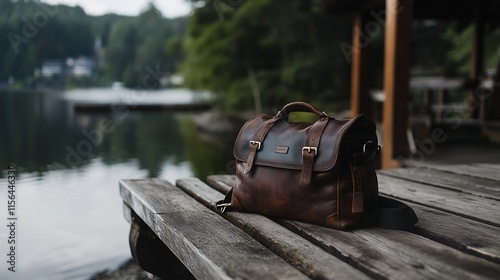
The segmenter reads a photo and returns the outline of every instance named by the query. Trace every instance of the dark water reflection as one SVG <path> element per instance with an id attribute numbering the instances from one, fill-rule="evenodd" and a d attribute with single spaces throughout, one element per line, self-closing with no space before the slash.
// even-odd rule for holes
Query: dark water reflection
<path id="1" fill-rule="evenodd" d="M 194 113 L 149 112 L 105 113 L 74 112 L 72 102 L 67 98 L 72 93 L 0 93 L 0 170 L 4 170 L 0 175 L 0 221 L 6 221 L 7 182 L 5 170 L 10 163 L 15 163 L 18 167 L 17 193 L 18 239 L 18 271 L 14 274 L 8 273 L 5 265 L 7 246 L 3 241 L 0 245 L 0 279 L 85 279 L 98 270 L 112 269 L 130 256 L 128 245 L 128 226 L 122 215 L 122 204 L 118 191 L 118 180 L 126 178 L 160 177 L 173 181 L 180 178 L 192 176 L 203 178 L 211 174 L 231 172 L 233 164 L 231 151 L 238 124 L 233 130 L 217 134 L 201 133 L 193 121 Z M 0 239 L 5 240 L 7 233 L 5 227 L 0 227 Z M 168 91 L 156 94 L 155 98 L 161 98 L 161 94 L 168 95 Z M 110 90 L 101 90 L 104 96 Z M 185 90 L 185 95 L 193 94 Z"/>

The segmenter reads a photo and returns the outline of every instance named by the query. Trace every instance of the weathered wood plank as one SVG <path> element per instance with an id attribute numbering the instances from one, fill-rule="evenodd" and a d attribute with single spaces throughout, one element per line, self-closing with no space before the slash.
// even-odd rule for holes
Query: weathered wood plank
<path id="1" fill-rule="evenodd" d="M 452 173 L 465 175 L 478 178 L 483 178 L 492 180 L 496 181 L 500 181 L 500 172 L 494 168 L 477 165 L 469 164 L 456 164 L 452 165 L 431 165 L 424 167 L 426 168 L 438 170 Z"/>
<path id="2" fill-rule="evenodd" d="M 498 173 L 500 170 L 500 163 L 476 163 L 472 165 L 474 165 L 489 168 L 487 169 L 492 169 L 497 171 Z M 499 160 L 500 162 L 500 159 Z"/>
<path id="3" fill-rule="evenodd" d="M 211 187 L 224 194 L 225 194 L 236 184 L 237 178 L 235 175 L 215 175 L 211 176 L 207 176 L 207 182 Z"/>
<path id="4" fill-rule="evenodd" d="M 380 193 L 406 200 L 433 208 L 438 209 L 481 222 L 500 227 L 500 217 L 497 210 L 500 209 L 500 202 L 495 200 L 479 197 L 461 192 L 454 191 L 408 181 L 388 176 L 380 173 L 378 177 Z"/>
<path id="5" fill-rule="evenodd" d="M 474 279 L 480 278 L 487 279 L 497 279 L 500 274 L 500 266 L 482 259 L 464 253 L 428 239 L 408 232 L 373 228 L 348 232 L 334 231 L 330 229 L 310 224 L 300 222 L 281 220 L 281 224 L 285 226 L 326 250 L 350 262 L 362 270 L 369 270 L 377 277 L 396 279 Z"/>
<path id="6" fill-rule="evenodd" d="M 188 270 L 173 253 L 140 218 L 124 203 L 124 207 L 127 207 L 131 217 L 131 227 L 129 235 L 129 243 L 132 256 L 136 263 L 143 269 L 162 279 L 176 279 L 191 280 L 195 279 L 193 275 Z"/>
<path id="7" fill-rule="evenodd" d="M 315 246 L 311 243 L 265 217 L 260 215 L 234 212 L 224 213 L 224 217 L 243 230 L 270 249 L 285 260 L 301 270 L 305 274 L 314 279 L 368 279 L 368 276 L 350 266 L 346 263 Z M 176 185 L 187 193 L 195 198 L 200 202 L 215 211 L 215 203 L 219 200 L 223 199 L 224 195 L 210 187 L 196 178 L 177 180 Z M 221 183 L 226 190 L 228 186 Z"/>
<path id="8" fill-rule="evenodd" d="M 490 261 L 500 264 L 500 254 L 499 229 L 493 226 L 478 222 L 438 210 L 407 202 L 406 203 L 414 209 L 419 219 L 413 232 L 441 243 L 445 244 L 454 248 Z"/>
<path id="9" fill-rule="evenodd" d="M 472 256 L 423 237 L 407 232 L 374 228 L 349 232 L 340 231 L 305 223 L 280 219 L 274 220 L 302 236 L 323 249 L 353 265 L 362 271 L 376 278 L 407 279 L 439 279 L 472 278 L 482 277 L 491 279 L 495 279 L 500 272 L 500 266 L 482 259 Z M 222 189 L 227 190 L 227 186 L 232 184 L 234 178 L 211 176 L 208 181 L 212 184 L 220 183 Z M 427 224 L 425 218 L 423 224 Z"/>
<path id="10" fill-rule="evenodd" d="M 500 182 L 490 180 L 481 178 L 475 178 L 458 174 L 452 174 L 445 172 L 431 169 L 411 168 L 400 168 L 388 170 L 380 171 L 378 173 L 420 183 L 444 188 L 493 199 L 500 200 Z"/>
<path id="11" fill-rule="evenodd" d="M 415 227 L 415 233 L 460 250 L 500 264 L 500 242 L 498 242 L 499 229 L 493 226 L 471 220 L 445 212 L 420 205 L 406 202 L 409 205 L 414 209 L 420 220 Z M 207 180 L 212 187 L 217 186 L 220 192 L 225 193 L 236 183 L 236 176 L 232 175 L 220 175 L 218 176 L 209 176 Z"/>
<path id="12" fill-rule="evenodd" d="M 186 266 L 197 279 L 309 279 L 305 275 L 290 265 L 226 220 L 202 205 L 168 182 L 163 180 L 153 179 L 121 181 L 120 188 L 124 199 L 131 208 L 141 217 L 137 210 L 147 218 L 146 223 L 151 222 L 154 226 L 149 225 L 157 235 Z"/>
<path id="13" fill-rule="evenodd" d="M 132 224 L 133 222 L 132 218 L 133 212 L 129 206 L 125 203 L 123 203 L 122 212 L 125 219 L 129 224 Z"/>
<path id="14" fill-rule="evenodd" d="M 155 219 L 154 214 L 159 213 L 161 206 L 164 202 L 164 198 L 158 195 L 158 192 L 164 192 L 165 180 L 154 179 L 140 180 L 126 180 L 120 181 L 120 194 L 123 200 L 151 229 L 155 229 Z"/>

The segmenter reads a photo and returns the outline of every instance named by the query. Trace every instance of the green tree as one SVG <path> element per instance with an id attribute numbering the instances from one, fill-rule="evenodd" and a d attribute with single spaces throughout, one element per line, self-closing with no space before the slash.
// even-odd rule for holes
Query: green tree
<path id="1" fill-rule="evenodd" d="M 37 1 L 19 1 L 1 0 L 0 5 L 0 36 L 5 39 L 0 40 L 0 82 L 11 76 L 20 79 L 33 75 L 33 70 L 40 67 L 43 59 L 63 59 L 67 57 L 85 56 L 92 55 L 94 38 L 89 25 L 89 18 L 80 7 L 54 6 L 41 3 Z"/>
<path id="2" fill-rule="evenodd" d="M 310 1 L 300 0 L 286 1 L 256 0 L 244 2 L 241 6 L 227 12 L 216 10 L 216 6 L 207 4 L 195 10 L 189 22 L 186 45 L 187 55 L 184 70 L 187 85 L 193 88 L 202 88 L 209 89 L 219 94 L 223 107 L 235 109 L 248 109 L 252 107 L 259 111 L 259 100 L 267 108 L 279 107 L 286 102 L 299 99 L 309 101 L 321 100 L 326 101 L 345 97 L 348 89 L 349 71 L 339 71 L 350 67 L 341 53 L 332 51 L 336 49 L 341 41 L 350 41 L 350 30 L 344 27 L 350 25 L 350 20 L 338 18 L 325 14 L 321 1 Z M 223 12 L 223 20 L 219 17 Z"/>
<path id="3" fill-rule="evenodd" d="M 183 32 L 182 28 L 178 29 L 181 24 L 178 20 L 171 20 L 165 19 L 154 5 L 150 4 L 138 17 L 128 19 L 120 22 L 113 26 L 110 32 L 110 37 L 108 46 L 106 52 L 107 73 L 111 79 L 123 81 L 127 87 L 137 87 L 149 89 L 158 87 L 160 85 L 159 80 L 159 75 L 167 75 L 175 73 L 180 56 L 179 47 L 174 45 L 179 43 L 179 32 Z M 153 76 L 154 82 L 150 81 L 144 82 L 147 75 Z M 152 70 L 156 73 L 151 74 Z"/>
<path id="4" fill-rule="evenodd" d="M 87 15 L 80 6 L 72 7 L 61 5 L 49 5 L 33 0 L 16 1 L 8 0 L 0 0 L 0 36 L 5 39 L 0 40 L 0 82 L 6 81 L 11 76 L 19 80 L 25 79 L 33 75 L 35 69 L 40 68 L 44 59 L 65 59 L 69 57 L 94 56 L 94 44 L 97 37 L 101 39 L 106 58 L 106 68 L 101 72 L 109 80 L 125 81 L 128 86 L 133 87 L 141 86 L 143 77 L 148 73 L 144 67 L 158 68 L 167 73 L 173 73 L 177 71 L 176 64 L 179 64 L 179 52 L 168 54 L 167 47 L 170 38 L 184 34 L 187 18 L 167 19 L 151 4 L 137 17 L 130 17 L 111 14 L 96 17 Z"/>
<path id="5" fill-rule="evenodd" d="M 461 30 L 456 29 L 458 28 L 450 28 L 444 33 L 443 38 L 447 40 L 452 45 L 452 49 L 446 56 L 446 63 L 452 74 L 457 74 L 466 75 L 469 73 L 472 48 L 472 42 L 474 27 L 472 24 Z M 485 53 L 485 68 L 494 68 L 500 59 L 500 29 L 489 29 L 486 34 L 484 51 Z"/>

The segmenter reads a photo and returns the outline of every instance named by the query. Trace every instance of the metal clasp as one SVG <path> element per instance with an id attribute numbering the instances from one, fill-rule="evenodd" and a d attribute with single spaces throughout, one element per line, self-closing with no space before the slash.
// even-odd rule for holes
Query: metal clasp
<path id="1" fill-rule="evenodd" d="M 367 150 L 366 152 L 367 145 L 370 145 L 374 143 L 370 140 L 368 140 L 368 142 L 367 140 L 363 146 L 363 153 L 366 157 Z"/>
<path id="2" fill-rule="evenodd" d="M 309 154 L 312 150 L 313 151 L 315 156 L 317 155 L 317 147 L 312 147 L 306 146 L 302 148 L 302 151 L 307 151 Z"/>
<path id="3" fill-rule="evenodd" d="M 230 207 L 231 205 L 231 203 L 217 203 L 216 206 L 219 210 L 220 209 L 221 212 L 224 213 L 226 212 L 227 207 Z"/>
<path id="4" fill-rule="evenodd" d="M 249 145 L 258 145 L 257 150 L 260 150 L 261 148 L 261 142 L 257 141 L 255 141 L 251 140 L 250 142 L 249 140 Z"/>
<path id="5" fill-rule="evenodd" d="M 370 140 L 368 140 L 363 146 L 363 154 L 365 158 L 369 158 L 373 160 L 379 157 L 381 148 L 377 145 L 374 150 L 373 147 L 371 147 L 375 144 Z"/>

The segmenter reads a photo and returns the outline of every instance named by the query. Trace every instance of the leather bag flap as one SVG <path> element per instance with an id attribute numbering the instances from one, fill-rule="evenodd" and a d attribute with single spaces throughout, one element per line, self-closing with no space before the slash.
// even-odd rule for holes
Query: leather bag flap
<path id="1" fill-rule="evenodd" d="M 280 119 L 273 126 L 265 138 L 256 156 L 254 164 L 273 167 L 301 170 L 303 161 L 302 150 L 312 123 L 294 122 L 290 122 Z M 347 130 L 356 123 L 366 119 L 364 116 L 360 115 L 351 120 L 338 120 L 330 118 L 321 138 L 315 159 L 313 171 L 326 171 L 331 169 L 336 164 L 339 152 L 340 143 Z M 257 130 L 268 120 L 274 117 L 266 114 L 260 114 L 247 121 L 240 131 L 236 140 L 233 151 L 235 158 L 240 161 L 246 162 L 250 151 L 249 142 L 254 140 L 253 138 Z M 374 134 L 375 127 L 373 123 L 369 122 L 370 126 Z"/>

